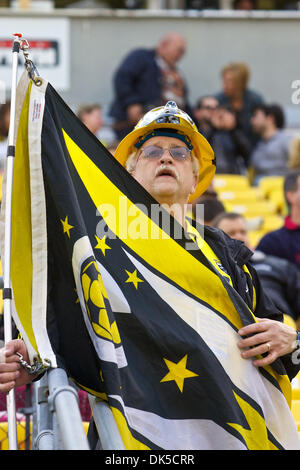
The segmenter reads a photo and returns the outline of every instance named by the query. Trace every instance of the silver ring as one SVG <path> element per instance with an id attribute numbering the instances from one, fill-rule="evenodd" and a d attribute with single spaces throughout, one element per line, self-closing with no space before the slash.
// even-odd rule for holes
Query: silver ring
<path id="1" fill-rule="evenodd" d="M 270 343 L 269 342 L 267 343 L 266 344 L 268 348 L 268 353 L 270 351 L 271 347 Z"/>

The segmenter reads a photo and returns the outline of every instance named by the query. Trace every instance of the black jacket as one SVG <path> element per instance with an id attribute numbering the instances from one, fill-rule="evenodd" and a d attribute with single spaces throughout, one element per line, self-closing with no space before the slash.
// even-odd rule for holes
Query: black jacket
<path id="1" fill-rule="evenodd" d="M 235 289 L 239 295 L 252 311 L 253 307 L 253 286 L 256 294 L 256 305 L 253 312 L 256 317 L 261 318 L 267 318 L 278 321 L 283 321 L 283 312 L 278 309 L 264 290 L 257 273 L 251 262 L 253 252 L 244 245 L 241 241 L 233 239 L 226 235 L 222 230 L 204 225 L 204 238 L 217 256 L 226 272 L 230 275 Z M 290 379 L 296 376 L 300 369 L 300 364 L 293 364 L 291 356 L 291 353 L 276 360 L 272 365 L 277 372 L 281 374 L 287 373 Z M 249 269 L 250 276 L 243 270 L 243 264 Z"/>
<path id="2" fill-rule="evenodd" d="M 300 315 L 300 271 L 294 264 L 287 260 L 275 256 L 267 255 L 265 253 L 255 250 L 253 256 L 250 261 L 256 270 L 264 290 L 272 300 L 279 310 L 290 316 L 295 321 L 297 321 Z"/>

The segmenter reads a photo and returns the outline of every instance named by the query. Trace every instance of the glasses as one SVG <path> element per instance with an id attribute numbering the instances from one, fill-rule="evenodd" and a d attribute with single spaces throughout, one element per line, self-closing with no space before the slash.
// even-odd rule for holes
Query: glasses
<path id="1" fill-rule="evenodd" d="M 144 154 L 146 158 L 153 159 L 157 159 L 161 158 L 165 151 L 166 150 L 168 151 L 174 160 L 183 160 L 187 159 L 190 154 L 191 150 L 186 147 L 172 147 L 168 149 L 162 148 L 158 146 L 152 145 L 153 146 L 148 146 L 142 149 L 141 149 Z"/>
<path id="2" fill-rule="evenodd" d="M 219 107 L 215 106 L 204 105 L 200 107 L 200 109 L 204 109 L 206 110 L 213 111 L 217 110 L 217 108 Z"/>

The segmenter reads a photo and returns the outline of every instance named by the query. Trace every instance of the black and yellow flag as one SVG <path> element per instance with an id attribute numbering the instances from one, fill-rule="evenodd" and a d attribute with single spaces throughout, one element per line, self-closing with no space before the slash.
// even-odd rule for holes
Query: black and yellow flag
<path id="1" fill-rule="evenodd" d="M 27 345 L 32 362 L 37 356 L 42 363 L 66 368 L 69 375 L 81 388 L 108 402 L 127 449 L 300 449 L 298 433 L 286 399 L 289 388 L 287 376 L 281 376 L 270 367 L 259 370 L 251 361 L 242 359 L 237 344 L 239 327 L 254 320 L 253 315 L 229 283 L 210 264 L 201 249 L 187 250 L 186 243 L 191 241 L 173 219 L 173 228 L 182 232 L 178 240 L 170 236 L 162 227 L 161 217 L 153 217 L 152 210 L 156 202 L 127 172 L 74 115 L 46 80 L 38 87 L 24 75 L 19 83 L 18 94 L 17 134 L 12 207 L 12 267 L 11 272 L 15 321 Z"/>

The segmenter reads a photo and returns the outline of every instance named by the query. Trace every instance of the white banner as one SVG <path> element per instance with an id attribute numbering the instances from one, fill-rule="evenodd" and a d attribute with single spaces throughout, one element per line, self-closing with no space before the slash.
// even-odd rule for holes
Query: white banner
<path id="1" fill-rule="evenodd" d="M 23 37 L 28 40 L 30 47 L 30 53 L 29 58 L 33 61 L 41 76 L 46 76 L 55 88 L 59 90 L 68 90 L 70 86 L 70 29 L 69 20 L 64 18 L 2 18 L 0 20 L 0 81 L 4 89 L 9 90 L 11 85 L 12 46 L 14 33 L 21 33 Z M 20 58 L 19 77 L 25 68 L 23 68 L 24 62 L 23 55 L 20 51 Z"/>

